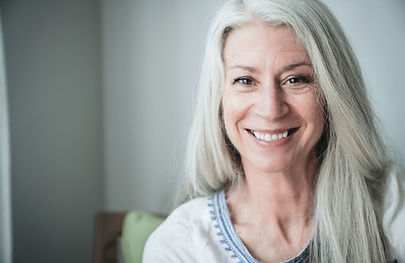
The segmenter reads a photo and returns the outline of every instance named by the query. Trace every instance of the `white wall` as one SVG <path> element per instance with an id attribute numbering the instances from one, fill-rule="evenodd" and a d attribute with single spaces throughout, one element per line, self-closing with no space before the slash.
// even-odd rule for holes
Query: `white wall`
<path id="1" fill-rule="evenodd" d="M 138 208 L 164 212 L 170 205 L 176 181 L 181 172 L 180 165 L 183 158 L 187 130 L 191 120 L 192 96 L 198 77 L 208 25 L 216 10 L 225 1 L 180 1 L 113 1 L 103 0 L 103 52 L 104 62 L 103 73 L 105 88 L 104 103 L 106 142 L 106 206 L 109 210 Z M 405 86 L 401 80 L 405 73 L 403 62 L 405 58 L 405 37 L 402 30 L 405 25 L 405 17 L 404 0 L 360 0 L 354 1 L 326 0 L 326 4 L 331 8 L 341 22 L 358 56 L 364 71 L 366 81 L 371 90 L 372 101 L 381 120 L 387 131 L 387 140 L 394 146 L 394 152 L 404 155 L 405 143 L 405 136 L 401 136 L 405 124 L 403 116 L 404 108 L 402 101 L 405 97 Z M 405 158 L 399 157 L 403 165 Z"/>
<path id="2" fill-rule="evenodd" d="M 0 23 L 0 97 L 0 212 L 0 262 L 5 263 L 12 263 L 12 237 L 11 206 L 11 199 L 10 166 L 10 151 L 8 107 L 6 80 L 5 72 L 4 53 L 2 28 Z"/>
<path id="3" fill-rule="evenodd" d="M 103 0 L 103 58 L 105 137 L 106 207 L 111 210 L 124 210 L 132 208 L 145 209 L 153 211 L 164 211 L 170 208 L 175 183 L 180 173 L 180 168 L 183 158 L 187 131 L 191 118 L 192 95 L 198 79 L 203 50 L 203 44 L 210 20 L 221 1 L 214 0 L 206 1 L 184 1 L 180 0 L 170 1 L 115 1 Z"/>
<path id="4" fill-rule="evenodd" d="M 402 135 L 405 128 L 405 106 L 403 102 L 405 98 L 405 82 L 401 81 L 402 77 L 405 76 L 405 68 L 404 64 L 405 58 L 405 1 L 399 0 L 388 0 L 384 1 L 374 0 L 350 1 L 328 0 L 326 3 L 334 12 L 336 16 L 341 23 L 354 49 L 362 67 L 366 83 L 370 90 L 371 100 L 378 116 L 386 133 L 384 135 L 393 157 L 405 166 L 405 136 Z"/>
<path id="5" fill-rule="evenodd" d="M 13 247 L 13 262 L 18 263 L 33 262 L 86 263 L 91 262 L 92 252 L 93 217 L 96 210 L 101 210 L 103 205 L 102 146 L 100 41 L 100 3 L 96 0 L 35 0 L 1 1 L 1 5 L 6 61 L 10 114 L 12 193 Z"/>

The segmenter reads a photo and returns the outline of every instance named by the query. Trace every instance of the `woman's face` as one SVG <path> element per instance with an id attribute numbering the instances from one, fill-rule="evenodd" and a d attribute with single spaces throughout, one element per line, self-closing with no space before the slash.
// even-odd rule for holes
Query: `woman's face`
<path id="1" fill-rule="evenodd" d="M 296 39 L 292 30 L 285 27 L 273 27 L 259 22 L 255 22 L 234 30 L 229 35 L 225 43 L 223 56 L 225 71 L 225 82 L 222 101 L 224 123 L 229 138 L 240 154 L 245 171 L 277 172 L 303 168 L 313 159 L 315 147 L 321 136 L 323 129 L 323 118 L 322 107 L 317 96 L 317 87 L 314 81 L 312 65 L 305 49 Z"/>

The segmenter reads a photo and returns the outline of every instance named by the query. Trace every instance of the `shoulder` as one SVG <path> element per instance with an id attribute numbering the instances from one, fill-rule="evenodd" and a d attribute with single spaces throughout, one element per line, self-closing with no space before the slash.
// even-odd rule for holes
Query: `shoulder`
<path id="1" fill-rule="evenodd" d="M 405 187 L 405 173 L 403 169 L 397 165 L 393 165 L 388 172 L 384 196 L 384 206 L 382 221 L 384 229 L 392 247 L 394 254 L 401 263 L 405 261 Z"/>
<path id="2" fill-rule="evenodd" d="M 210 197 L 201 197 L 189 201 L 176 208 L 160 226 L 149 237 L 145 246 L 143 257 L 143 262 L 196 262 L 195 259 L 198 248 L 198 239 L 203 238 L 198 236 L 200 235 L 205 236 L 210 227 L 210 214 L 209 209 Z"/>

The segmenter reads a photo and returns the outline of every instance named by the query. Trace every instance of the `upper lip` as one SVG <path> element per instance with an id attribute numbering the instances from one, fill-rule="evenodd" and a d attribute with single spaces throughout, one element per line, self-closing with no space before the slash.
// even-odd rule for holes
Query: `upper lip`
<path id="1" fill-rule="evenodd" d="M 258 129 L 250 128 L 250 129 L 248 128 L 247 130 L 253 131 L 261 133 L 276 134 L 281 133 L 287 130 L 288 131 L 292 129 L 299 128 L 297 127 L 292 127 L 290 128 L 286 128 L 270 129 Z"/>

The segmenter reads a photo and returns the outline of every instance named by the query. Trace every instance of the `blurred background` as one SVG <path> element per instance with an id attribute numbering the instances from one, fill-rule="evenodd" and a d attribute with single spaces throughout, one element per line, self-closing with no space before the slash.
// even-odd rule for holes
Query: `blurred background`
<path id="1" fill-rule="evenodd" d="M 169 211 L 181 171 L 188 128 L 192 117 L 193 98 L 204 50 L 204 42 L 210 21 L 225 0 L 0 0 L 3 52 L 0 56 L 1 167 L 0 238 L 0 262 L 60 262 L 92 262 L 93 217 L 96 211 L 124 211 L 139 209 L 161 213 Z M 373 104 L 385 130 L 384 137 L 390 147 L 392 156 L 403 165 L 405 158 L 404 113 L 405 85 L 402 79 L 405 75 L 405 0 L 360 0 L 354 1 L 324 0 L 340 21 L 360 61 Z"/>

